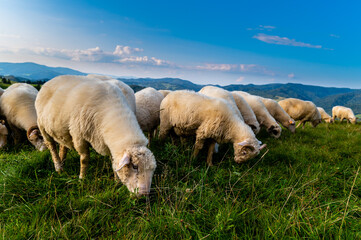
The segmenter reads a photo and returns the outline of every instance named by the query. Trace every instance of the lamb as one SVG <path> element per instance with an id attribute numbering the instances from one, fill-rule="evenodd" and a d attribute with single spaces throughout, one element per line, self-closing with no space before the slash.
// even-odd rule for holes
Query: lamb
<path id="1" fill-rule="evenodd" d="M 195 148 L 192 157 L 196 157 L 207 141 L 210 145 L 208 151 L 207 162 L 210 167 L 212 164 L 212 159 L 215 143 L 225 143 L 232 142 L 234 149 L 234 160 L 238 163 L 244 162 L 256 156 L 266 145 L 260 146 L 260 142 L 256 138 L 251 129 L 242 121 L 239 118 L 231 107 L 225 100 L 206 96 L 202 94 L 191 91 L 183 90 L 179 90 L 168 94 L 163 100 L 161 104 L 160 121 L 160 131 L 159 138 L 162 140 L 172 131 L 179 136 L 185 137 L 195 135 L 196 139 Z"/>
<path id="2" fill-rule="evenodd" d="M 135 93 L 136 103 L 136 116 L 139 124 L 142 130 L 148 132 L 149 145 L 151 140 L 152 134 L 157 128 L 160 122 L 160 105 L 164 97 L 161 93 L 153 88 L 149 87 L 139 91 L 139 92 Z"/>
<path id="3" fill-rule="evenodd" d="M 233 93 L 239 94 L 241 96 L 245 99 L 252 109 L 256 116 L 257 120 L 261 126 L 263 126 L 267 129 L 268 133 L 275 138 L 276 138 L 280 137 L 282 129 L 276 121 L 271 115 L 263 103 L 258 97 L 242 91 L 234 91 Z"/>
<path id="4" fill-rule="evenodd" d="M 321 115 L 321 119 L 328 123 L 333 123 L 333 120 L 329 114 L 321 107 L 317 107 L 317 108 Z"/>
<path id="5" fill-rule="evenodd" d="M 37 115 L 34 103 L 38 93 L 37 89 L 30 85 L 25 83 L 17 83 L 11 85 L 5 90 L 0 99 L 0 107 L 2 114 L 5 118 L 10 130 L 11 130 L 13 139 L 14 139 L 14 144 L 18 144 L 26 135 L 31 144 L 34 145 L 37 150 L 42 151 L 46 149 L 42 136 L 37 125 Z"/>
<path id="6" fill-rule="evenodd" d="M 302 123 L 304 128 L 306 121 L 310 121 L 313 127 L 316 127 L 320 122 L 321 124 L 321 115 L 314 103 L 310 101 L 305 101 L 298 99 L 292 98 L 290 98 L 279 101 L 279 104 L 289 115 L 291 117 L 295 120 L 300 120 L 300 121 L 296 128 L 298 128 Z"/>
<path id="7" fill-rule="evenodd" d="M 170 92 L 173 92 L 170 90 L 157 90 L 164 96 L 162 97 L 166 97 Z"/>
<path id="8" fill-rule="evenodd" d="M 275 100 L 267 98 L 259 97 L 259 98 L 263 103 L 267 109 L 268 111 L 273 117 L 276 121 L 280 123 L 286 128 L 293 133 L 295 133 L 295 122 L 283 109 Z"/>
<path id="9" fill-rule="evenodd" d="M 357 119 L 354 114 L 351 108 L 344 107 L 342 106 L 334 106 L 332 109 L 332 119 L 334 122 L 335 118 L 339 118 L 341 122 L 345 119 L 349 122 L 353 124 L 356 124 Z"/>
<path id="10" fill-rule="evenodd" d="M 136 113 L 136 103 L 135 99 L 134 90 L 126 84 L 125 83 L 121 81 L 108 76 L 95 74 L 88 74 L 87 77 L 90 78 L 95 78 L 100 80 L 105 81 L 108 83 L 113 84 L 120 88 L 122 92 L 126 98 L 128 104 L 133 112 Z"/>
<path id="11" fill-rule="evenodd" d="M 44 84 L 38 95 L 35 104 L 38 115 L 38 122 L 39 128 L 51 153 L 56 171 L 60 173 L 63 169 L 63 161 L 65 157 L 62 153 L 58 154 L 56 148 L 56 142 L 62 146 L 70 149 L 74 148 L 80 154 L 80 179 L 85 177 L 90 157 L 89 152 L 90 146 L 101 155 L 111 156 L 114 173 L 127 187 L 130 191 L 135 193 L 139 196 L 149 194 L 153 174 L 156 167 L 156 163 L 153 153 L 146 147 L 147 141 L 138 124 L 134 113 L 129 106 L 123 93 L 117 86 L 98 79 L 79 76 L 64 75 L 56 77 Z"/>

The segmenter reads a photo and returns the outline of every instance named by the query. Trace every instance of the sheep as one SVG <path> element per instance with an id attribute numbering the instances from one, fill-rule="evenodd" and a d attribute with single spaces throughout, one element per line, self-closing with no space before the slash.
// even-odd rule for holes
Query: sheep
<path id="1" fill-rule="evenodd" d="M 157 90 L 164 96 L 162 97 L 166 97 L 170 92 L 173 92 L 170 90 Z"/>
<path id="2" fill-rule="evenodd" d="M 136 103 L 135 99 L 134 90 L 126 84 L 125 83 L 121 81 L 108 76 L 95 74 L 88 74 L 87 77 L 90 78 L 95 78 L 100 80 L 105 81 L 111 84 L 113 84 L 120 88 L 122 92 L 126 98 L 128 104 L 133 112 L 136 113 Z"/>
<path id="3" fill-rule="evenodd" d="M 299 124 L 295 127 L 298 128 L 302 123 L 304 128 L 306 121 L 310 121 L 313 127 L 316 127 L 320 122 L 321 124 L 321 115 L 314 103 L 310 101 L 305 101 L 298 99 L 293 98 L 290 98 L 279 101 L 279 105 L 288 113 L 290 117 L 292 117 L 295 121 L 300 120 Z"/>
<path id="4" fill-rule="evenodd" d="M 293 133 L 295 133 L 295 122 L 284 110 L 275 100 L 267 98 L 259 97 L 259 98 L 263 103 L 264 104 L 268 111 L 273 117 L 276 121 L 280 123 L 286 128 Z"/>
<path id="5" fill-rule="evenodd" d="M 335 118 L 339 118 L 341 122 L 345 119 L 349 122 L 353 124 L 356 124 L 357 119 L 354 114 L 351 108 L 349 108 L 341 106 L 334 106 L 332 109 L 332 120 L 335 121 Z"/>
<path id="6" fill-rule="evenodd" d="M 321 107 L 317 107 L 317 108 L 321 115 L 321 119 L 328 123 L 333 123 L 333 120 L 331 116 Z"/>
<path id="7" fill-rule="evenodd" d="M 18 144 L 26 135 L 31 144 L 34 145 L 37 150 L 42 151 L 46 149 L 42 136 L 37 125 L 37 115 L 34 103 L 38 93 L 37 89 L 30 85 L 25 83 L 15 83 L 10 86 L 5 90 L 0 99 L 0 107 L 2 114 L 5 118 L 11 132 L 14 140 L 14 144 Z"/>
<path id="8" fill-rule="evenodd" d="M 271 115 L 263 103 L 258 97 L 242 91 L 233 91 L 233 93 L 238 94 L 244 98 L 250 106 L 256 116 L 257 120 L 261 126 L 264 126 L 267 130 L 269 134 L 275 138 L 279 138 L 281 134 L 282 129 L 276 121 Z"/>
<path id="9" fill-rule="evenodd" d="M 212 159 L 215 143 L 223 143 L 232 142 L 234 149 L 234 160 L 238 163 L 244 162 L 256 156 L 266 145 L 260 146 L 260 142 L 256 138 L 251 129 L 242 121 L 239 118 L 231 107 L 225 100 L 206 96 L 202 94 L 191 91 L 183 90 L 179 90 L 168 94 L 163 100 L 161 104 L 160 121 L 160 129 L 159 138 L 162 140 L 172 131 L 179 136 L 185 137 L 195 135 L 196 137 L 195 148 L 192 157 L 196 157 L 207 141 L 210 145 L 208 150 L 207 163 L 210 167 L 212 164 Z"/>
<path id="10" fill-rule="evenodd" d="M 97 79 L 80 76 L 63 75 L 54 78 L 43 85 L 36 100 L 35 105 L 38 115 L 38 122 L 39 128 L 51 153 L 56 172 L 61 172 L 63 168 L 63 155 L 61 151 L 59 156 L 56 149 L 56 141 L 64 148 L 74 149 L 80 154 L 80 180 L 85 177 L 90 157 L 89 152 L 90 145 L 98 153 L 105 156 L 111 156 L 114 173 L 129 190 L 139 196 L 149 194 L 153 174 L 156 167 L 156 163 L 153 153 L 146 147 L 147 140 L 140 128 L 135 115 L 128 104 L 122 91 L 115 85 Z"/>
<path id="11" fill-rule="evenodd" d="M 136 116 L 139 124 L 142 130 L 148 132 L 148 140 L 150 145 L 152 134 L 157 128 L 160 122 L 160 106 L 161 102 L 164 98 L 162 94 L 153 88 L 149 87 L 139 91 L 139 92 L 135 93 L 136 103 Z"/>

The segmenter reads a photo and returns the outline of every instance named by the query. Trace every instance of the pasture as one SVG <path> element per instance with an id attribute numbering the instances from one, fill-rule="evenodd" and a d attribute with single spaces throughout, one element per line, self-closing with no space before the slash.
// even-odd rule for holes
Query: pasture
<path id="1" fill-rule="evenodd" d="M 65 172 L 59 175 L 55 172 L 49 151 L 37 152 L 32 146 L 25 144 L 20 146 L 8 147 L 0 151 L 0 235 L 2 239 L 211 239 L 219 238 L 228 239 L 284 239 L 299 238 L 324 239 L 340 239 L 361 238 L 361 178 L 360 174 L 361 152 L 361 126 L 339 123 L 331 125 L 321 124 L 315 129 L 306 124 L 306 129 L 298 129 L 295 135 L 284 129 L 280 139 L 273 139 L 263 132 L 257 137 L 268 146 L 259 156 L 244 164 L 239 165 L 234 162 L 232 145 L 221 145 L 219 153 L 215 154 L 212 168 L 206 165 L 206 151 L 201 152 L 197 159 L 191 160 L 192 140 L 183 146 L 178 143 L 174 145 L 169 139 L 163 143 L 155 139 L 150 147 L 156 158 L 158 166 L 152 183 L 153 193 L 148 199 L 136 199 L 131 196 L 126 187 L 115 182 L 109 158 L 100 156 L 93 151 L 86 179 L 79 180 L 79 157 L 75 151 L 69 152 L 64 168 Z"/>

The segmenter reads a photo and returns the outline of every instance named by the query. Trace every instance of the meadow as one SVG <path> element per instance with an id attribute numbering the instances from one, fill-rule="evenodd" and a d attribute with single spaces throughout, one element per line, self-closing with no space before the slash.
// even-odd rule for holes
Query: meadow
<path id="1" fill-rule="evenodd" d="M 281 139 L 272 139 L 262 132 L 258 138 L 269 146 L 254 159 L 242 165 L 234 163 L 232 145 L 221 145 L 219 153 L 215 154 L 212 167 L 208 167 L 205 160 L 206 151 L 201 152 L 197 159 L 191 159 L 193 145 L 191 140 L 182 146 L 178 143 L 173 144 L 169 139 L 165 142 L 153 141 L 150 147 L 156 157 L 158 165 L 152 183 L 153 192 L 149 198 L 135 199 L 124 185 L 115 182 L 109 159 L 92 152 L 90 164 L 85 180 L 79 180 L 79 157 L 75 151 L 70 152 L 65 163 L 65 172 L 59 175 L 55 172 L 49 151 L 38 152 L 28 144 L 10 147 L 0 150 L 0 235 L 2 239 L 219 239 L 296 239 L 300 238 L 321 239 L 361 239 L 361 178 L 360 174 L 361 152 L 361 126 L 339 123 L 329 125 L 324 123 L 315 128 L 308 126 L 304 129 L 298 129 L 295 135 L 283 129 Z"/>

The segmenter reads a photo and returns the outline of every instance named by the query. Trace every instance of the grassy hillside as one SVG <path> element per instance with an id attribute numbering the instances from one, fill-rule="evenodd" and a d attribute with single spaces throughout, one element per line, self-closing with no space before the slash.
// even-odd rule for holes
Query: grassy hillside
<path id="1" fill-rule="evenodd" d="M 131 198 L 125 186 L 114 182 L 109 159 L 92 152 L 87 178 L 82 181 L 78 180 L 79 166 L 79 156 L 73 151 L 69 154 L 65 166 L 65 173 L 60 175 L 54 172 L 54 168 L 48 151 L 42 153 L 34 151 L 32 147 L 27 145 L 0 150 L 0 234 L 3 239 L 102 239 L 106 238 L 139 239 L 212 239 L 216 238 L 231 239 L 309 238 L 314 239 L 361 239 L 361 178 L 360 174 L 361 152 L 360 125 L 348 125 L 344 123 L 331 125 L 322 124 L 315 129 L 310 127 L 299 129 L 295 136 L 284 130 L 280 139 L 275 140 L 262 133 L 258 138 L 268 144 L 268 150 L 246 164 L 238 165 L 233 160 L 232 145 L 223 145 L 214 158 L 215 166 L 208 168 L 205 162 L 205 151 L 197 160 L 190 160 L 192 141 L 183 147 L 172 145 L 169 140 L 164 143 L 153 141 L 151 148 L 156 157 L 158 165 L 153 181 L 154 194 L 148 200 Z"/>

